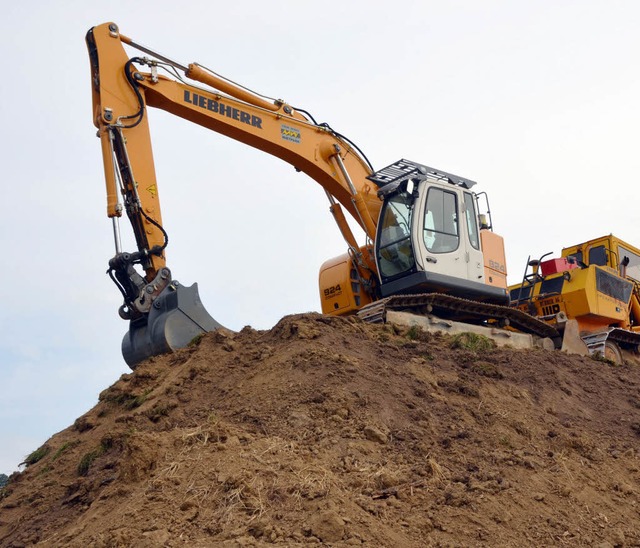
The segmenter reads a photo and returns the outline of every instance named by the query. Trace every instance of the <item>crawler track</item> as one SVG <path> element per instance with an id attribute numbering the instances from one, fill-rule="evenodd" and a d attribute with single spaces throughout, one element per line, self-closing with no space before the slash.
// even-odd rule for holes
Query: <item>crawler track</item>
<path id="1" fill-rule="evenodd" d="M 557 348 L 561 347 L 561 336 L 556 328 L 519 310 L 504 306 L 468 300 L 448 295 L 434 293 L 411 295 L 399 295 L 382 299 L 363 308 L 358 312 L 359 317 L 370 323 L 380 323 L 385 321 L 385 314 L 387 310 L 397 310 L 411 312 L 418 314 L 431 314 L 452 320 L 477 324 L 482 324 L 487 322 L 502 325 L 508 325 L 519 331 L 541 337 L 547 337 L 552 339 Z"/>
<path id="2" fill-rule="evenodd" d="M 640 333 L 631 331 L 624 329 L 619 328 L 615 328 L 610 331 L 608 339 L 620 344 L 621 347 L 626 348 L 631 348 L 636 349 L 640 344 Z"/>

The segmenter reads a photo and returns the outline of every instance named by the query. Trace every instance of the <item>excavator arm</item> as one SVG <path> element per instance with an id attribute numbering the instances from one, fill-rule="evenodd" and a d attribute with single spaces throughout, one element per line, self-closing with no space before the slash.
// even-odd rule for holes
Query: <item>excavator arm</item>
<path id="1" fill-rule="evenodd" d="M 317 124 L 311 115 L 280 100 L 267 99 L 221 77 L 197 64 L 183 65 L 156 53 L 121 34 L 113 22 L 91 28 L 86 37 L 92 72 L 93 117 L 101 142 L 107 193 L 107 214 L 114 222 L 116 254 L 109 262 L 109 273 L 125 298 L 119 314 L 132 322 L 123 342 L 124 359 L 132 366 L 152 355 L 185 345 L 198 333 L 221 327 L 206 311 L 199 300 L 197 284 L 187 289 L 173 280 L 165 258 L 168 235 L 162 224 L 159 191 L 155 171 L 147 113 L 148 107 L 158 108 L 280 158 L 308 175 L 325 189 L 333 214 L 346 242 L 360 283 L 371 292 L 377 280 L 376 264 L 368 247 L 360 248 L 343 214 L 343 207 L 351 214 L 370 240 L 374 240 L 381 201 L 368 177 L 374 172 L 366 158 L 352 143 L 325 124 Z M 117 219 L 127 213 L 136 239 L 137 251 L 130 253 L 121 249 Z M 129 57 L 123 43 L 154 57 Z M 139 264 L 145 275 L 135 269 Z"/>

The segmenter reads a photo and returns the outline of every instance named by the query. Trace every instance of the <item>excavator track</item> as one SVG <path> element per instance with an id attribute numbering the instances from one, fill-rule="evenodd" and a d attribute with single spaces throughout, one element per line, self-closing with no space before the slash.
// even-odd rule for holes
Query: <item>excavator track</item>
<path id="1" fill-rule="evenodd" d="M 479 324 L 486 322 L 492 322 L 500 326 L 510 326 L 519 331 L 539 337 L 552 339 L 558 349 L 561 345 L 562 337 L 555 327 L 517 309 L 499 305 L 469 300 L 444 294 L 432 293 L 411 295 L 398 295 L 382 299 L 364 307 L 358 312 L 358 316 L 370 323 L 384 323 L 387 310 L 395 310 L 409 312 L 420 315 L 425 314 L 430 314 L 457 321 Z"/>

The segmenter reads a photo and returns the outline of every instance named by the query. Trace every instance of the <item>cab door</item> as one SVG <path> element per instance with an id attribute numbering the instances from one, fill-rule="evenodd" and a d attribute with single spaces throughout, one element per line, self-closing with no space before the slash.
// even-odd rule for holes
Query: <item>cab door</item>
<path id="1" fill-rule="evenodd" d="M 453 277 L 475 281 L 483 281 L 483 264 L 479 241 L 475 201 L 471 193 L 462 191 L 461 187 L 427 183 L 421 193 L 423 200 L 423 214 L 417 229 L 416 239 L 420 242 L 421 258 L 425 270 Z"/>
<path id="2" fill-rule="evenodd" d="M 466 255 L 468 279 L 472 281 L 484 282 L 484 263 L 479 234 L 478 215 L 476 204 L 476 200 L 472 193 L 464 191 L 462 209 L 466 235 L 466 245 L 467 257 Z"/>
<path id="3" fill-rule="evenodd" d="M 467 265 L 465 259 L 466 247 L 461 233 L 460 194 L 454 187 L 449 188 L 436 184 L 427 184 L 421 193 L 423 204 L 421 222 L 417 224 L 419 229 L 415 239 L 420 242 L 424 270 L 458 278 L 467 278 Z"/>

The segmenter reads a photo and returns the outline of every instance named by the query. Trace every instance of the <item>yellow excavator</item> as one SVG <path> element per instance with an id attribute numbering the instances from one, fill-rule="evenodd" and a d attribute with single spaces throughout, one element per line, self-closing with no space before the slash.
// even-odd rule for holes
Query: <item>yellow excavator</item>
<path id="1" fill-rule="evenodd" d="M 186 65 L 167 58 L 125 36 L 113 22 L 90 28 L 86 38 L 90 58 L 94 121 L 101 143 L 107 194 L 107 214 L 113 221 L 116 250 L 107 270 L 125 300 L 118 313 L 131 323 L 122 343 L 123 357 L 132 368 L 148 357 L 186 346 L 196 335 L 222 327 L 201 304 L 197 285 L 183 286 L 174 279 L 164 257 L 169 239 L 161 217 L 159 190 L 155 172 L 148 121 L 148 107 L 155 107 L 280 158 L 324 187 L 332 214 L 346 242 L 347 252 L 322 264 L 319 280 L 322 313 L 341 315 L 358 313 L 368 321 L 382 321 L 392 310 L 407 310 L 442 322 L 504 326 L 545 338 L 559 339 L 556 328 L 509 306 L 503 239 L 493 231 L 487 194 L 474 192 L 475 182 L 404 158 L 376 172 L 358 146 L 325 123 L 317 123 L 311 114 L 284 101 L 265 98 L 195 63 Z M 136 237 L 137 251 L 128 252 L 122 249 L 118 219 L 126 212 Z M 346 219 L 345 209 L 366 233 L 366 243 L 359 245 Z M 129 57 L 124 46 L 143 54 Z"/>

